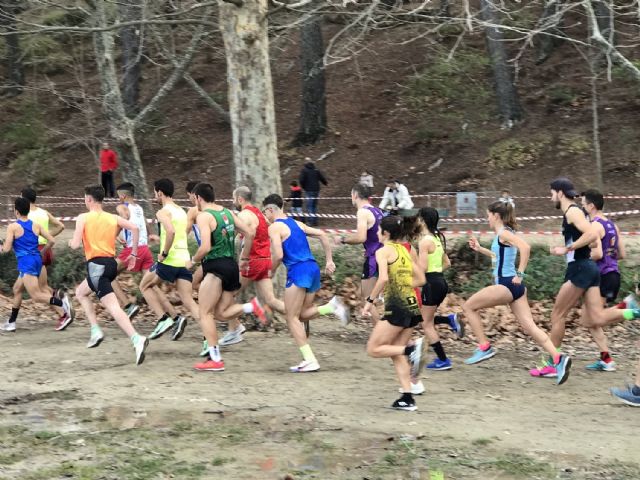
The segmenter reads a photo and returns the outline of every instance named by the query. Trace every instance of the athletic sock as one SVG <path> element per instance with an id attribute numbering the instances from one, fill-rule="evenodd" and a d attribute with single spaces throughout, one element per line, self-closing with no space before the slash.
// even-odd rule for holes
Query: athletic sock
<path id="1" fill-rule="evenodd" d="M 631 320 L 635 319 L 640 318 L 640 309 L 627 309 L 623 310 L 623 318 L 626 320 Z"/>
<path id="2" fill-rule="evenodd" d="M 53 305 L 60 307 L 62 307 L 63 304 L 61 299 L 54 296 L 51 296 L 49 302 L 52 306 Z"/>
<path id="3" fill-rule="evenodd" d="M 312 350 L 309 344 L 306 344 L 301 347 L 300 346 L 300 351 L 305 361 L 316 361 L 315 355 L 314 355 Z"/>
<path id="4" fill-rule="evenodd" d="M 158 321 L 159 322 L 161 322 L 169 318 L 171 318 L 171 316 L 167 313 L 166 313 L 162 315 Z"/>
<path id="5" fill-rule="evenodd" d="M 488 351 L 491 347 L 491 346 L 490 342 L 488 342 L 484 344 L 478 344 L 478 348 L 482 351 L 484 352 Z"/>
<path id="6" fill-rule="evenodd" d="M 12 308 L 10 317 L 8 321 L 8 323 L 15 323 L 17 319 L 19 312 L 20 309 L 18 308 Z"/>
<path id="7" fill-rule="evenodd" d="M 416 345 L 413 344 L 405 346 L 404 355 L 409 356 L 415 351 L 415 346 Z"/>
<path id="8" fill-rule="evenodd" d="M 407 403 L 413 403 L 414 401 L 412 394 L 409 392 L 403 392 L 402 396 L 400 400 L 401 401 L 403 401 Z"/>
<path id="9" fill-rule="evenodd" d="M 217 344 L 213 346 L 209 346 L 208 350 L 209 352 L 210 359 L 217 362 L 221 361 L 222 359 L 220 352 L 219 346 Z"/>
<path id="10" fill-rule="evenodd" d="M 436 315 L 434 318 L 434 324 L 438 325 L 440 324 L 444 324 L 448 325 L 450 322 L 450 320 L 448 316 Z"/>
<path id="11" fill-rule="evenodd" d="M 640 396 L 640 386 L 636 385 L 634 385 L 631 389 L 632 394 L 638 396 Z"/>
<path id="12" fill-rule="evenodd" d="M 612 361 L 613 361 L 608 351 L 602 351 L 604 352 L 600 352 L 600 358 L 602 362 L 608 363 Z"/>
<path id="13" fill-rule="evenodd" d="M 96 324 L 91 326 L 90 332 L 93 337 L 94 334 L 101 333 L 102 331 L 99 325 Z"/>
<path id="14" fill-rule="evenodd" d="M 246 304 L 242 304 L 242 309 L 245 314 L 251 313 L 254 311 L 254 307 L 253 303 L 244 303 Z"/>
<path id="15" fill-rule="evenodd" d="M 553 354 L 552 360 L 554 365 L 557 365 L 560 361 L 562 354 L 558 353 L 557 352 L 554 356 Z"/>
<path id="16" fill-rule="evenodd" d="M 615 308 L 620 309 L 626 309 L 627 307 L 626 303 L 627 302 L 623 301 L 621 302 L 615 306 Z"/>
<path id="17" fill-rule="evenodd" d="M 444 349 L 440 341 L 431 344 L 431 346 L 440 361 L 446 361 L 447 357 Z"/>
<path id="18" fill-rule="evenodd" d="M 124 311 L 125 309 L 125 311 L 132 306 L 132 302 L 131 304 L 130 302 L 126 304 L 123 308 Z"/>
<path id="19" fill-rule="evenodd" d="M 138 342 L 140 340 L 140 336 L 136 331 L 130 338 L 132 345 L 135 346 Z"/>
<path id="20" fill-rule="evenodd" d="M 317 309 L 319 314 L 325 316 L 333 314 L 335 310 L 333 306 L 330 304 L 324 304 L 326 305 L 318 306 Z"/>

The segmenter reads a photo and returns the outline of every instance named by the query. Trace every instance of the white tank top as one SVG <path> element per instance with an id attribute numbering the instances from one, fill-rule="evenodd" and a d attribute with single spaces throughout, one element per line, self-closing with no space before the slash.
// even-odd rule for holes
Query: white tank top
<path id="1" fill-rule="evenodd" d="M 139 237 L 138 246 L 145 245 L 148 243 L 147 234 L 146 223 L 143 210 L 141 206 L 137 204 L 126 204 L 129 210 L 129 220 L 139 228 Z M 133 247 L 132 242 L 132 235 L 130 231 L 125 229 L 123 230 L 126 243 L 128 247 Z"/>

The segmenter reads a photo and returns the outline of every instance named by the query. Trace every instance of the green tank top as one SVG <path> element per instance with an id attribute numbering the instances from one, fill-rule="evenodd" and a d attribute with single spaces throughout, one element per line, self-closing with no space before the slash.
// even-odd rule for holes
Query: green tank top
<path id="1" fill-rule="evenodd" d="M 225 208 L 220 211 L 209 209 L 204 210 L 216 219 L 216 229 L 211 232 L 211 249 L 203 260 L 211 260 L 224 257 L 235 258 L 235 246 L 234 242 L 236 233 L 233 216 L 229 210 Z"/>
<path id="2" fill-rule="evenodd" d="M 174 204 L 169 204 L 164 207 L 171 213 L 171 221 L 175 231 L 174 240 L 166 258 L 161 262 L 165 265 L 176 267 L 184 267 L 190 258 L 190 254 L 188 248 L 187 231 L 186 233 L 188 223 L 187 214 L 182 208 Z M 166 231 L 162 228 L 160 223 L 160 248 L 164 248 L 166 237 Z"/>
<path id="3" fill-rule="evenodd" d="M 442 272 L 443 270 L 443 259 L 444 251 L 441 240 L 438 236 L 429 235 L 425 235 L 425 237 L 433 241 L 435 245 L 435 249 L 433 253 L 428 254 L 428 262 L 427 273 Z"/>

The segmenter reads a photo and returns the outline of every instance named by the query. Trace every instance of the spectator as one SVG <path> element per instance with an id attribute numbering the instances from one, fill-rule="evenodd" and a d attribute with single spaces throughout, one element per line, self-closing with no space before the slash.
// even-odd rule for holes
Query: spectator
<path id="1" fill-rule="evenodd" d="M 315 215 L 317 212 L 317 204 L 320 191 L 320 183 L 327 185 L 327 181 L 321 171 L 316 168 L 314 162 L 308 161 L 304 166 L 299 176 L 299 182 L 300 186 L 304 191 L 305 204 L 306 210 L 309 215 L 308 224 L 315 227 L 318 223 L 318 219 Z"/>
<path id="2" fill-rule="evenodd" d="M 374 188 L 373 176 L 367 171 L 365 169 L 361 175 L 359 181 L 359 183 L 372 189 Z"/>
<path id="3" fill-rule="evenodd" d="M 300 219 L 303 212 L 302 193 L 302 187 L 298 186 L 298 182 L 294 180 L 290 182 L 290 191 L 289 198 L 287 202 L 291 201 L 291 212 L 296 219 Z"/>
<path id="4" fill-rule="evenodd" d="M 511 204 L 512 208 L 516 209 L 515 208 L 515 203 L 512 196 L 511 197 L 511 192 L 507 189 L 503 189 L 501 193 L 501 197 L 499 198 L 499 202 L 500 201 Z"/>
<path id="5" fill-rule="evenodd" d="M 414 205 L 409 194 L 407 187 L 405 186 L 397 180 L 389 180 L 385 189 L 379 208 L 383 210 L 389 210 L 394 211 L 412 209 Z"/>
<path id="6" fill-rule="evenodd" d="M 114 173 L 118 166 L 118 161 L 117 154 L 111 148 L 108 142 L 103 142 L 100 154 L 101 183 L 105 191 L 105 196 L 113 198 L 115 197 L 115 192 Z"/>

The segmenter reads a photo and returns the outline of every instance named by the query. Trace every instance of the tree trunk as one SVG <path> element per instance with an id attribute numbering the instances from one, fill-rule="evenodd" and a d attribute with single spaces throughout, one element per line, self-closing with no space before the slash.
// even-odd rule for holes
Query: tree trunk
<path id="1" fill-rule="evenodd" d="M 255 0 L 245 1 L 239 6 L 219 0 L 219 19 L 226 52 L 230 115 L 231 120 L 235 185 L 244 184 L 251 188 L 255 195 L 255 199 L 258 204 L 270 193 L 281 193 L 280 167 L 277 152 L 277 142 L 272 84 L 269 57 L 269 48 L 267 32 L 267 0 Z"/>
<path id="2" fill-rule="evenodd" d="M 299 146 L 313 144 L 326 132 L 327 124 L 325 78 L 325 71 L 323 63 L 324 53 L 324 47 L 321 26 L 321 19 L 317 14 L 301 26 L 301 53 L 302 87 L 301 121 L 299 130 L 291 146 Z"/>
<path id="3" fill-rule="evenodd" d="M 562 41 L 557 36 L 563 35 L 562 28 L 562 17 L 558 15 L 561 11 L 561 0 L 549 0 L 546 4 L 539 22 L 540 27 L 544 33 L 537 35 L 536 49 L 537 53 L 536 58 L 536 66 L 544 63 L 551 55 L 556 46 Z"/>
<path id="4" fill-rule="evenodd" d="M 120 36 L 122 44 L 122 95 L 125 107 L 126 114 L 130 117 L 134 116 L 139 110 L 139 102 L 141 71 L 141 38 L 138 31 L 144 27 L 135 25 L 130 25 L 123 27 L 120 31 Z M 142 17 L 142 6 L 140 0 L 121 0 L 119 4 L 119 13 L 122 21 L 129 21 L 140 20 Z"/>
<path id="5" fill-rule="evenodd" d="M 513 75 L 512 70 L 507 63 L 507 55 L 505 47 L 503 35 L 499 28 L 494 27 L 493 25 L 499 25 L 498 13 L 490 0 L 480 0 L 481 10 L 480 14 L 483 21 L 489 24 L 485 28 L 486 44 L 489 55 L 494 77 L 495 87 L 500 115 L 503 127 L 510 128 L 517 122 L 521 120 L 523 115 L 518 93 L 513 81 Z"/>
<path id="6" fill-rule="evenodd" d="M 0 25 L 3 26 L 8 33 L 5 37 L 6 45 L 6 67 L 8 78 L 7 84 L 3 89 L 3 94 L 10 96 L 16 96 L 22 93 L 25 82 L 24 69 L 22 61 L 22 55 L 20 45 L 19 34 L 10 32 L 16 32 L 16 15 L 19 9 L 18 0 L 8 0 L 0 4 Z"/>

